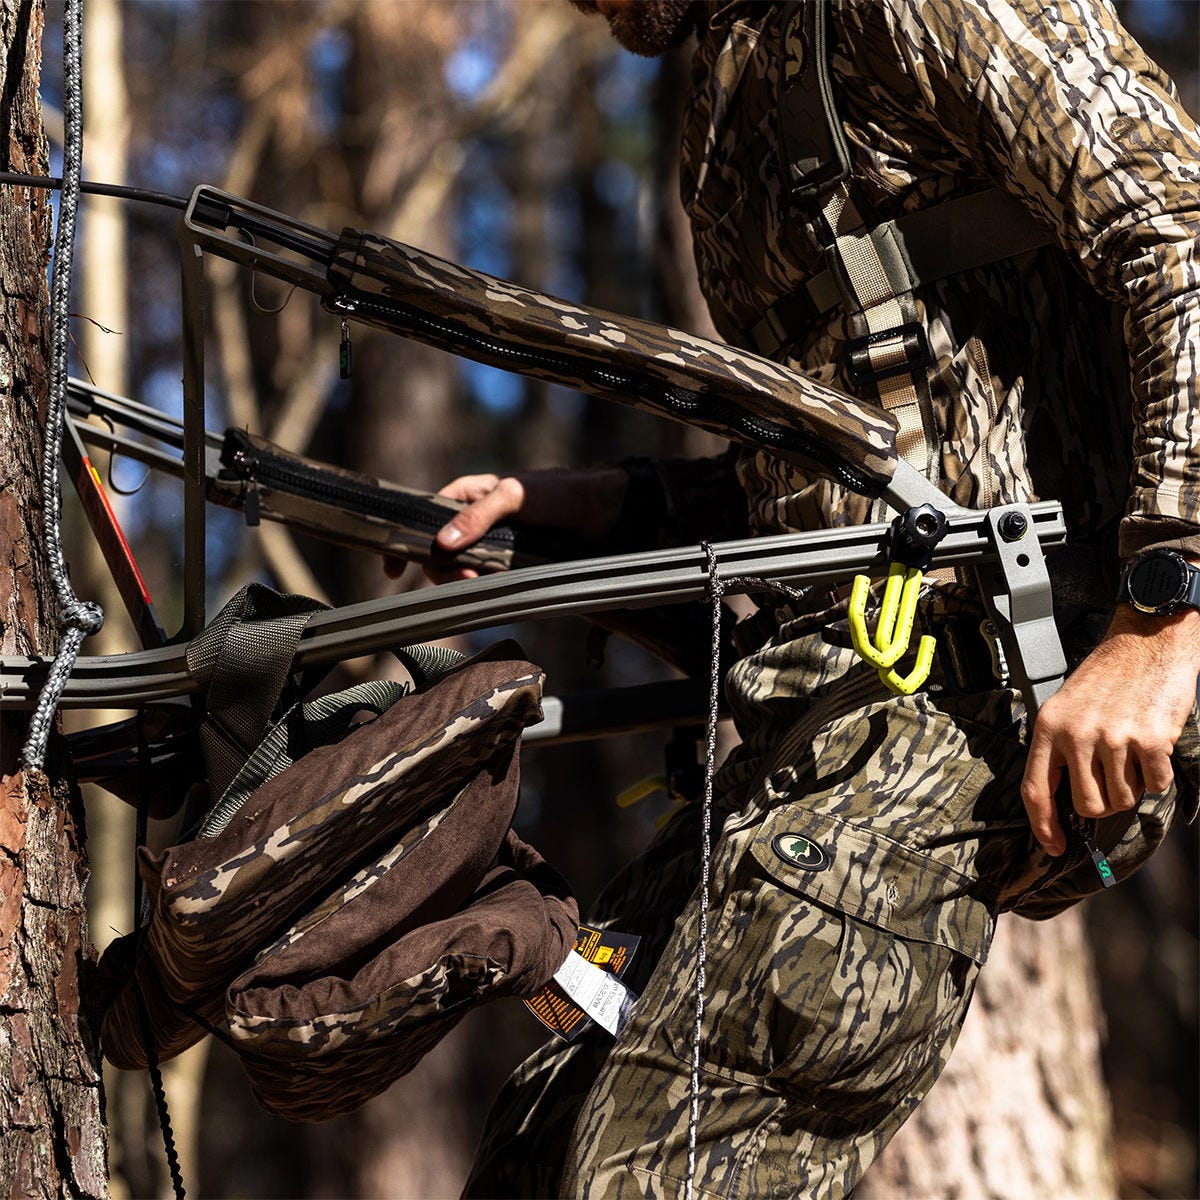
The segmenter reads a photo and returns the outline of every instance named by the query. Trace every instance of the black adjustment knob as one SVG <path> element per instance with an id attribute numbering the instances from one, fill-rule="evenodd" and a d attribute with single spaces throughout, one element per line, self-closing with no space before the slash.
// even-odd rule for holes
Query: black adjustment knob
<path id="1" fill-rule="evenodd" d="M 1002 538 L 1008 542 L 1017 541 L 1024 537 L 1028 528 L 1028 522 L 1024 514 L 1015 511 L 1006 513 L 1001 517 L 998 523 L 998 530 Z"/>

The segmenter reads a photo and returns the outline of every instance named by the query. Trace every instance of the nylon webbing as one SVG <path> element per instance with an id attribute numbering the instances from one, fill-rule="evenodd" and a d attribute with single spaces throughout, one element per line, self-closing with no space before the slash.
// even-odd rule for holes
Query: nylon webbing
<path id="1" fill-rule="evenodd" d="M 1054 238 L 1030 214 L 1016 198 L 994 187 L 910 213 L 858 235 L 872 241 L 881 257 L 886 257 L 894 285 L 905 291 L 1052 244 Z M 847 302 L 834 270 L 825 269 L 770 307 L 745 333 L 757 352 L 771 358 L 792 338 L 791 330 Z"/>
<path id="2" fill-rule="evenodd" d="M 874 381 L 882 405 L 898 422 L 897 450 L 901 458 L 937 486 L 939 456 L 929 408 L 925 361 L 910 369 L 908 344 L 904 331 L 916 323 L 917 315 L 910 291 L 898 292 L 874 238 L 861 234 L 862 221 L 845 182 L 832 193 L 821 212 L 834 236 L 833 246 L 841 265 L 845 283 L 850 289 L 847 306 L 851 311 L 860 310 L 855 320 L 865 327 L 865 353 L 871 371 L 881 373 Z M 847 225 L 857 232 L 839 235 L 837 231 Z"/>
<path id="3" fill-rule="evenodd" d="M 199 732 L 212 797 L 221 798 L 264 736 L 289 677 L 296 650 L 308 619 L 326 606 L 305 596 L 281 595 L 260 584 L 251 584 L 238 593 L 189 645 L 185 656 L 189 671 L 207 693 L 205 717 Z"/>
<path id="4" fill-rule="evenodd" d="M 408 692 L 407 685 L 388 680 L 366 682 L 342 691 L 292 706 L 271 728 L 251 753 L 238 773 L 204 818 L 197 835 L 202 839 L 222 832 L 256 789 L 296 762 L 293 748 L 302 754 L 313 748 L 336 741 L 346 733 L 354 716 L 365 708 L 381 715 Z"/>

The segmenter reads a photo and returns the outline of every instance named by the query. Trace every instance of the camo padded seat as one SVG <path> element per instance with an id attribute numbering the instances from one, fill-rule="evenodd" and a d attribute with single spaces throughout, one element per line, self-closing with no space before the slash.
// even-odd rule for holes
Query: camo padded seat
<path id="1" fill-rule="evenodd" d="M 873 403 L 865 403 L 761 356 L 656 323 L 580 305 L 477 271 L 382 236 L 348 228 L 343 230 L 328 267 L 324 306 L 340 318 L 349 317 L 471 359 L 637 407 L 797 461 L 867 496 L 879 495 L 889 484 L 898 464 L 896 419 Z"/>
<path id="2" fill-rule="evenodd" d="M 270 953 L 231 985 L 228 992 L 229 1028 L 258 1101 L 269 1111 L 295 1121 L 323 1120 L 353 1109 L 413 1067 L 476 1003 L 506 995 L 531 996 L 564 962 L 576 938 L 578 911 L 563 879 L 509 829 L 495 862 L 479 879 L 472 893 L 460 905 L 452 892 L 417 898 L 402 871 L 378 874 L 374 913 L 393 927 L 383 935 L 384 948 L 356 971 L 357 942 L 371 940 L 372 929 L 343 945 L 333 927 L 308 933 Z M 451 855 L 466 826 L 475 824 L 477 812 L 466 792 L 420 848 Z M 331 964 L 304 963 L 320 951 L 339 944 Z M 355 904 L 337 911 L 348 936 Z"/>
<path id="3" fill-rule="evenodd" d="M 518 799 L 518 743 L 521 730 L 540 716 L 542 673 L 507 641 L 464 663 L 427 690 L 404 698 L 336 743 L 315 748 L 252 793 L 222 831 L 154 854 L 141 847 L 137 863 L 148 891 L 149 917 L 141 932 L 115 941 L 100 961 L 114 991 L 101 1025 L 104 1054 L 119 1068 L 146 1065 L 135 984 L 140 985 L 159 1059 L 173 1057 L 228 1017 L 232 1043 L 255 1057 L 246 1066 L 264 1103 L 285 1115 L 317 1120 L 354 1107 L 405 1070 L 475 1002 L 494 994 L 534 992 L 561 965 L 574 941 L 578 910 L 562 880 L 508 832 Z M 321 1092 L 315 1099 L 300 1094 L 311 1074 Z M 312 1056 L 322 1060 L 310 1073 L 303 1065 Z M 372 1061 L 353 1059 L 366 1048 Z"/>

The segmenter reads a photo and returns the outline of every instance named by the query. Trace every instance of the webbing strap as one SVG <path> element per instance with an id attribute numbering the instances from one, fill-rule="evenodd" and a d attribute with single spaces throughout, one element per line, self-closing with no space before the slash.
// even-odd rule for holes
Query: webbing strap
<path id="1" fill-rule="evenodd" d="M 197 837 L 210 837 L 220 833 L 256 789 L 292 765 L 298 755 L 316 747 L 339 740 L 348 730 L 354 715 L 365 709 L 382 714 L 408 692 L 408 686 L 390 679 L 366 682 L 332 694 L 294 705 L 275 723 L 255 748 L 223 794 L 212 793 L 216 801 L 202 822 Z"/>
<path id="2" fill-rule="evenodd" d="M 198 733 L 213 799 L 223 795 L 263 737 L 289 677 L 297 646 L 309 618 L 327 605 L 303 596 L 281 595 L 262 585 L 252 584 L 241 590 L 189 645 L 186 654 L 187 669 L 207 693 L 205 718 Z"/>
<path id="3" fill-rule="evenodd" d="M 1053 238 L 1015 197 L 995 187 L 912 213 L 847 237 L 871 242 L 895 292 L 905 291 L 1053 243 Z M 847 302 L 846 292 L 833 265 L 772 305 L 746 333 L 757 352 L 771 358 L 789 340 L 796 326 Z"/>
<path id="4" fill-rule="evenodd" d="M 895 280 L 888 266 L 895 270 L 895 246 L 886 239 L 880 244 L 872 237 L 861 233 L 863 222 L 851 198 L 848 185 L 844 182 L 826 199 L 821 212 L 835 239 L 828 252 L 840 269 L 847 303 L 861 334 L 850 347 L 852 375 L 876 387 L 881 405 L 898 421 L 897 448 L 900 457 L 936 485 L 939 468 L 939 459 L 929 411 L 927 377 L 928 352 L 910 289 L 906 280 Z"/>

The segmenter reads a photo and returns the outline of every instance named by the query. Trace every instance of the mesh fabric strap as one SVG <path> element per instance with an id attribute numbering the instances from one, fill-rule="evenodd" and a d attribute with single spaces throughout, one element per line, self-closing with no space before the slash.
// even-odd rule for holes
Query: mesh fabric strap
<path id="1" fill-rule="evenodd" d="M 206 712 L 199 734 L 212 797 L 221 797 L 263 737 L 289 677 L 291 666 L 303 629 L 313 614 L 327 606 L 307 597 L 279 594 L 261 584 L 251 584 L 238 593 L 189 645 L 185 656 L 189 671 L 207 693 Z"/>

